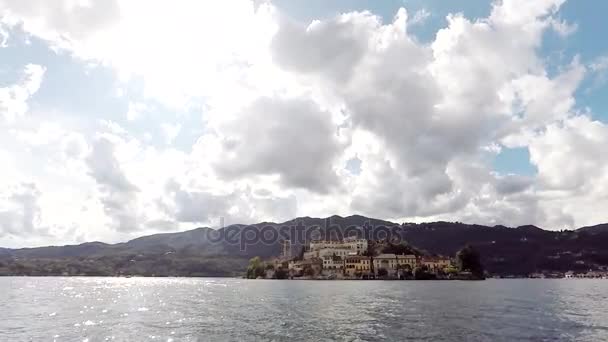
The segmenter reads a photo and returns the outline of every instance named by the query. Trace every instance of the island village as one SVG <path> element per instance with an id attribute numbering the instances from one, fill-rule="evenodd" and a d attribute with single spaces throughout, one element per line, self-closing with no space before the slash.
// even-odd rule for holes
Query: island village
<path id="1" fill-rule="evenodd" d="M 389 279 L 393 280 L 418 279 L 471 279 L 471 272 L 460 269 L 456 259 L 439 255 L 428 256 L 405 244 L 394 244 L 386 242 L 379 242 L 353 237 L 348 237 L 341 240 L 321 240 L 311 241 L 307 246 L 303 247 L 298 256 L 292 256 L 292 247 L 289 240 L 283 241 L 281 256 L 265 263 L 258 258 L 251 259 L 247 274 L 247 278 L 286 279 L 345 279 Z"/>

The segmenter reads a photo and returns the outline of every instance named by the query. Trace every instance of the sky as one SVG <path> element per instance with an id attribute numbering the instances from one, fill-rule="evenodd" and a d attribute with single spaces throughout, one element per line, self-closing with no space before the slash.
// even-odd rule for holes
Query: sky
<path id="1" fill-rule="evenodd" d="M 588 0 L 401 1 L 243 0 L 207 1 L 172 0 L 0 0 L 0 247 L 16 247 L 80 243 L 86 241 L 116 242 L 147 234 L 234 223 L 281 222 L 300 216 L 363 215 L 400 222 L 452 221 L 509 226 L 533 224 L 553 231 L 608 222 L 608 56 L 608 41 L 601 36 L 608 30 L 604 17 L 608 3 Z"/>

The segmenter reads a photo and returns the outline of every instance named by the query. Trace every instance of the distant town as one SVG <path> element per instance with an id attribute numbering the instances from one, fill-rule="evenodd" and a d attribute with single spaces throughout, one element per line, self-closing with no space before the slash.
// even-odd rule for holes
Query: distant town
<path id="1" fill-rule="evenodd" d="M 425 255 L 414 248 L 404 243 L 395 244 L 390 242 L 368 240 L 355 237 L 348 237 L 341 240 L 322 240 L 312 241 L 302 249 L 298 256 L 292 256 L 292 247 L 289 241 L 283 241 L 283 248 L 282 255 L 265 263 L 258 257 L 251 259 L 246 276 L 248 278 L 287 279 L 310 279 L 345 280 L 368 279 L 401 280 L 437 280 L 441 279 L 480 280 L 485 278 L 479 256 L 476 251 L 469 246 L 462 249 L 455 258 L 438 255 Z"/>

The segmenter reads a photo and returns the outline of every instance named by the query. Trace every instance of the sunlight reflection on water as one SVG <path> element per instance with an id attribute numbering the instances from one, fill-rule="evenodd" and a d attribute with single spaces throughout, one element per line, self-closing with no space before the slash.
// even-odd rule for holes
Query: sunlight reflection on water
<path id="1" fill-rule="evenodd" d="M 287 281 L 192 278 L 58 278 L 0 277 L 0 308 L 3 315 L 0 325 L 0 340 L 47 340 L 51 335 L 55 340 L 124 341 L 152 340 L 165 341 L 271 340 L 356 341 L 397 340 L 414 339 L 418 340 L 471 341 L 553 340 L 608 341 L 608 280 L 491 280 L 480 282 Z"/>

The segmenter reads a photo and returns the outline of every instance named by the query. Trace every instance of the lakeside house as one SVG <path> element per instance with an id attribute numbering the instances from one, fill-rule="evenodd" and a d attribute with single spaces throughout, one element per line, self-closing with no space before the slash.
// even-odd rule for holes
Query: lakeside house
<path id="1" fill-rule="evenodd" d="M 286 264 L 290 278 L 302 276 L 312 278 L 316 277 L 338 279 L 373 279 L 377 278 L 402 279 L 412 276 L 412 272 L 422 268 L 425 272 L 435 275 L 442 274 L 453 266 L 453 259 L 441 256 L 421 256 L 413 254 L 404 254 L 384 253 L 374 256 L 368 253 L 369 244 L 368 240 L 350 237 L 343 240 L 318 240 L 310 242 L 300 260 L 290 258 L 286 263 L 287 256 L 283 258 L 282 263 Z"/>
<path id="2" fill-rule="evenodd" d="M 437 256 L 424 256 L 421 260 L 422 265 L 426 266 L 431 272 L 435 273 L 444 270 L 452 265 L 452 261 L 450 258 L 446 258 Z"/>
<path id="3" fill-rule="evenodd" d="M 378 275 L 381 270 L 385 270 L 388 277 L 399 277 L 406 272 L 411 272 L 421 265 L 421 259 L 415 255 L 411 254 L 406 255 L 386 254 L 381 254 L 373 258 L 374 270 L 374 275 Z"/>
<path id="4" fill-rule="evenodd" d="M 364 274 L 369 274 L 371 267 L 371 261 L 369 257 L 360 255 L 352 255 L 345 258 L 344 263 L 345 276 L 352 277 L 360 277 Z"/>

